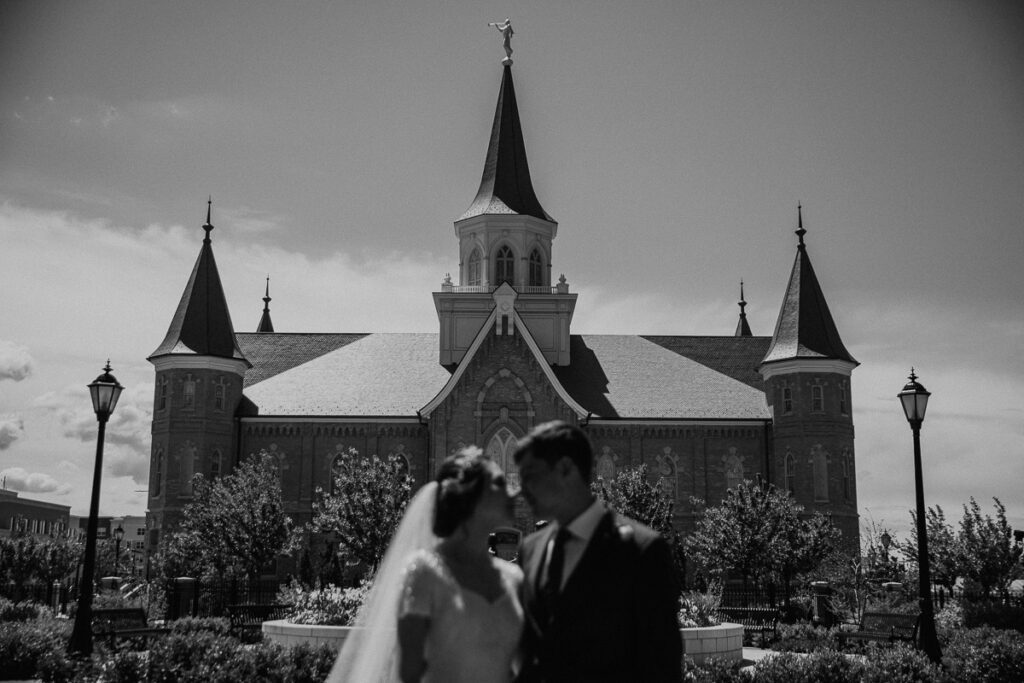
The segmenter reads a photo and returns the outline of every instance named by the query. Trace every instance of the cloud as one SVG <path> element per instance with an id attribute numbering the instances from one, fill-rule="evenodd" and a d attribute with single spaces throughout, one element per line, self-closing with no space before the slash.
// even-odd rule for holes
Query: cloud
<path id="1" fill-rule="evenodd" d="M 124 447 L 138 456 L 148 458 L 152 415 L 152 400 L 153 384 L 145 383 L 124 390 L 105 429 L 105 443 Z M 97 437 L 97 420 L 91 406 L 91 400 L 85 387 L 71 385 L 60 391 L 47 393 L 36 400 L 34 404 L 58 416 L 63 436 L 85 442 L 94 441 Z"/>
<path id="2" fill-rule="evenodd" d="M 18 382 L 32 375 L 34 362 L 27 349 L 7 340 L 0 340 L 0 380 L 9 379 Z"/>
<path id="3" fill-rule="evenodd" d="M 0 415 L 0 451 L 9 448 L 12 443 L 20 438 L 24 433 L 24 424 L 22 419 L 16 416 L 10 415 Z"/>
<path id="4" fill-rule="evenodd" d="M 72 488 L 70 484 L 62 484 L 48 474 L 40 473 L 30 473 L 20 467 L 13 467 L 0 471 L 0 479 L 4 480 L 7 488 L 20 492 L 33 493 L 57 493 L 63 495 L 69 493 Z"/>

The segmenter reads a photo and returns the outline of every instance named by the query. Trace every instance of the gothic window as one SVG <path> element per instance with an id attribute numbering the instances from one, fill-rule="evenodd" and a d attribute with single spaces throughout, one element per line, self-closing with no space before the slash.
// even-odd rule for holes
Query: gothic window
<path id="1" fill-rule="evenodd" d="M 222 456 L 219 450 L 214 450 L 211 459 L 210 471 L 211 479 L 219 477 L 222 471 Z"/>
<path id="2" fill-rule="evenodd" d="M 840 413 L 843 415 L 848 415 L 847 387 L 846 382 L 842 382 L 839 387 L 839 403 Z"/>
<path id="3" fill-rule="evenodd" d="M 738 455 L 736 446 L 730 446 L 728 455 L 722 457 L 724 468 L 727 489 L 736 489 L 741 485 L 744 479 L 744 464 L 745 456 Z"/>
<path id="4" fill-rule="evenodd" d="M 597 478 L 606 483 L 610 483 L 616 477 L 616 462 L 619 458 L 609 445 L 602 447 L 602 454 L 597 458 L 595 470 Z"/>
<path id="5" fill-rule="evenodd" d="M 796 467 L 796 460 L 792 452 L 786 452 L 784 463 L 784 471 L 785 485 L 786 489 L 791 495 L 795 495 L 795 483 L 796 475 L 795 471 Z"/>
<path id="6" fill-rule="evenodd" d="M 531 286 L 543 286 L 543 266 L 539 250 L 535 249 L 530 253 L 529 264 L 529 280 L 528 284 Z"/>
<path id="7" fill-rule="evenodd" d="M 824 502 L 829 501 L 828 470 L 829 453 L 819 444 L 815 444 L 811 450 L 812 457 L 811 462 L 813 470 L 814 497 L 815 501 Z"/>
<path id="8" fill-rule="evenodd" d="M 517 442 L 515 435 L 506 427 L 501 427 L 494 435 L 489 442 L 485 453 L 500 466 L 505 473 L 510 491 L 516 491 L 519 487 L 519 474 L 513 456 Z"/>
<path id="9" fill-rule="evenodd" d="M 672 451 L 671 447 L 666 446 L 662 449 L 662 453 L 656 456 L 659 477 L 658 481 L 658 485 L 665 494 L 674 502 L 678 497 L 678 464 L 679 456 Z"/>
<path id="10" fill-rule="evenodd" d="M 482 273 L 481 272 L 481 259 L 479 249 L 474 249 L 469 258 L 468 277 L 468 285 L 477 286 L 481 284 Z"/>
<path id="11" fill-rule="evenodd" d="M 163 454 L 162 450 L 158 450 L 156 454 L 152 488 L 153 492 L 153 497 L 158 497 L 162 494 L 163 472 Z"/>
<path id="12" fill-rule="evenodd" d="M 191 374 L 187 374 L 183 384 L 183 407 L 186 409 L 190 409 L 194 408 L 195 400 L 195 393 L 196 383 Z"/>
<path id="13" fill-rule="evenodd" d="M 494 284 L 499 285 L 504 282 L 508 282 L 514 285 L 514 257 L 511 249 L 507 246 L 502 246 L 497 252 L 495 264 L 496 265 L 495 272 Z"/>
<path id="14" fill-rule="evenodd" d="M 226 386 L 223 379 L 219 377 L 214 386 L 214 409 L 218 411 L 223 411 L 225 400 Z"/>
<path id="15" fill-rule="evenodd" d="M 783 413 L 788 415 L 792 413 L 793 400 L 792 397 L 792 389 L 786 385 L 782 390 Z"/>
<path id="16" fill-rule="evenodd" d="M 158 410 L 162 410 L 166 409 L 167 405 L 168 383 L 166 377 L 161 377 L 158 392 Z"/>
<path id="17" fill-rule="evenodd" d="M 823 386 L 819 384 L 816 384 L 811 386 L 811 398 L 812 402 L 811 407 L 812 412 L 824 412 Z"/>
<path id="18" fill-rule="evenodd" d="M 842 461 L 843 489 L 844 499 L 848 501 L 852 499 L 851 484 L 851 478 L 852 462 L 848 450 L 844 450 Z"/>

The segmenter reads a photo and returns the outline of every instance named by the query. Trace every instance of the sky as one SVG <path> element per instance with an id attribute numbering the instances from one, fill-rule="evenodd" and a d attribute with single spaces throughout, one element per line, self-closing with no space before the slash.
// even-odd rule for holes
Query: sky
<path id="1" fill-rule="evenodd" d="M 100 514 L 141 514 L 145 511 L 154 372 L 146 359 L 163 338 L 201 245 L 208 196 L 213 195 L 213 245 L 236 331 L 256 331 L 268 274 L 277 331 L 437 331 L 431 294 L 458 265 L 453 221 L 469 206 L 479 183 L 502 70 L 501 35 L 487 23 L 513 18 L 513 72 L 533 183 L 543 207 L 559 222 L 552 267 L 579 294 L 573 333 L 730 335 L 735 329 L 741 278 L 754 335 L 772 334 L 796 248 L 796 206 L 802 201 L 808 251 L 846 347 L 860 363 L 852 379 L 859 507 L 864 519 L 905 534 L 914 497 L 912 435 L 896 398 L 912 365 L 932 395 L 922 433 L 925 497 L 955 522 L 971 495 L 991 514 L 993 495 L 1003 500 L 1013 526 L 1024 529 L 1024 237 L 1024 6 L 1014 2 L 918 0 L 900 2 L 672 0 L 566 2 L 463 0 L 308 2 L 175 2 L 11 0 L 0 4 L 0 381 L 0 476 L 23 496 L 69 504 L 73 514 L 87 514 L 97 427 L 86 388 L 109 359 L 125 391 L 107 429 Z"/>

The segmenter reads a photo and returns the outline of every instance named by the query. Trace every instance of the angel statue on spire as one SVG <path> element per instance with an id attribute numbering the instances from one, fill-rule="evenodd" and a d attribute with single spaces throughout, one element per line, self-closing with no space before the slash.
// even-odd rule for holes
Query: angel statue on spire
<path id="1" fill-rule="evenodd" d="M 511 38 L 514 33 L 511 23 L 510 17 L 506 17 L 505 22 L 492 22 L 487 25 L 494 27 L 503 34 L 503 46 L 507 56 L 506 60 L 511 61 L 512 49 L 510 44 Z"/>

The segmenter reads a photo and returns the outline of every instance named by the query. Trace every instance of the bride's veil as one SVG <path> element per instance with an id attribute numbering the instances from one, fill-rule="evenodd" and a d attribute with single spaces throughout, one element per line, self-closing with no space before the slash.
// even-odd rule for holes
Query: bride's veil
<path id="1" fill-rule="evenodd" d="M 434 546 L 438 540 L 432 531 L 436 501 L 437 482 L 430 482 L 421 488 L 411 501 L 376 572 L 370 592 L 357 617 L 357 627 L 349 634 L 328 678 L 328 683 L 390 683 L 398 680 L 397 616 L 403 581 L 403 574 L 411 554 L 417 550 Z"/>

